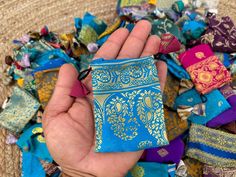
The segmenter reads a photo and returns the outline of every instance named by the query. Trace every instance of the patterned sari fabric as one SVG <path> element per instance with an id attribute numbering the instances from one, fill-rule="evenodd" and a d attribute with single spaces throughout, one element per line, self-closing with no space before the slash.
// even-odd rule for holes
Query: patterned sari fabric
<path id="1" fill-rule="evenodd" d="M 236 89 L 236 74 L 235 72 L 232 76 L 232 80 L 231 87 L 234 89 Z"/>
<path id="2" fill-rule="evenodd" d="M 223 17 L 219 20 L 220 19 L 217 19 L 215 15 L 213 15 L 209 17 L 209 26 L 205 34 L 200 39 L 201 43 L 205 43 L 210 45 L 213 49 L 215 51 L 220 52 L 224 52 L 231 53 L 236 51 L 236 28 L 231 18 L 227 16 Z"/>
<path id="3" fill-rule="evenodd" d="M 138 162 L 128 173 L 126 176 L 127 177 L 174 177 L 175 175 L 175 171 L 176 165 L 174 164 L 163 164 L 152 162 Z"/>
<path id="4" fill-rule="evenodd" d="M 91 64 L 92 70 L 92 82 L 94 98 L 94 109 L 96 133 L 96 152 L 111 152 L 134 151 L 153 147 L 157 147 L 169 144 L 168 143 L 166 132 L 160 86 L 156 68 L 152 57 L 143 57 L 145 58 L 135 59 L 107 60 L 101 59 L 94 60 Z"/>
<path id="5" fill-rule="evenodd" d="M 177 138 L 171 141 L 169 145 L 158 148 L 146 149 L 145 161 L 150 162 L 168 163 L 172 163 L 179 164 L 180 161 L 184 153 L 184 143 L 181 138 Z"/>
<path id="6" fill-rule="evenodd" d="M 234 168 L 229 168 L 217 167 L 208 165 L 204 165 L 203 172 L 204 177 L 235 177 L 236 175 L 236 170 L 235 166 Z"/>
<path id="7" fill-rule="evenodd" d="M 177 113 L 174 111 L 169 110 L 168 108 L 164 107 L 164 111 L 165 123 L 167 131 L 167 136 L 169 141 L 173 140 L 174 139 L 185 132 L 188 128 L 188 124 L 187 120 L 181 120 Z"/>
<path id="8" fill-rule="evenodd" d="M 80 31 L 79 32 L 79 36 L 78 38 L 82 44 L 83 43 L 86 47 L 89 43 L 95 43 L 98 39 L 99 36 L 106 30 L 107 26 L 103 21 L 92 15 L 88 13 L 85 13 L 85 14 L 81 23 L 82 23 L 82 27 Z"/>
<path id="9" fill-rule="evenodd" d="M 136 21 L 141 19 L 154 11 L 157 3 L 157 0 L 118 0 L 117 7 L 117 11 L 119 15 L 122 19 L 124 19 L 132 21 Z"/>
<path id="10" fill-rule="evenodd" d="M 214 89 L 218 88 L 231 81 L 231 77 L 230 74 L 222 63 L 214 54 L 209 46 L 205 44 L 203 44 L 195 47 L 180 55 L 179 59 L 183 66 L 188 72 L 190 75 L 192 80 L 195 84 L 196 88 L 201 94 L 205 94 L 208 93 Z"/>
<path id="11" fill-rule="evenodd" d="M 186 118 L 190 121 L 197 124 L 205 124 L 223 112 L 230 108 L 229 104 L 222 94 L 221 94 L 219 90 L 215 90 L 205 95 L 204 96 L 199 94 L 196 90 L 197 89 L 192 89 L 190 90 L 185 92 L 177 97 L 175 103 L 175 109 L 179 110 L 183 107 L 195 108 L 197 104 L 198 105 L 202 104 L 205 106 L 205 110 L 201 110 L 201 107 L 197 107 L 200 108 L 196 110 L 196 112 L 189 110 L 183 110 L 182 114 L 179 113 L 181 119 L 186 119 Z M 196 114 L 200 112 L 203 112 L 203 114 Z"/>
<path id="12" fill-rule="evenodd" d="M 167 18 L 162 19 L 154 20 L 152 24 L 152 29 L 151 34 L 154 34 L 160 36 L 163 34 L 168 33 L 170 33 L 177 37 L 180 42 L 185 43 L 186 43 L 186 40 L 180 30 L 178 26 L 173 23 L 172 21 Z"/>
<path id="13" fill-rule="evenodd" d="M 40 106 L 39 102 L 28 93 L 18 87 L 14 87 L 13 93 L 6 107 L 0 114 L 0 125 L 12 132 L 17 134 L 21 132 L 26 125 L 33 117 L 36 113 Z"/>
<path id="14" fill-rule="evenodd" d="M 59 69 L 58 68 L 56 69 L 51 69 L 47 70 L 39 71 L 34 74 L 35 79 L 36 87 L 38 94 L 39 99 L 43 109 L 44 108 L 45 108 L 47 104 L 50 99 L 57 81 L 58 73 Z"/>
<path id="15" fill-rule="evenodd" d="M 187 167 L 188 177 L 202 177 L 203 175 L 203 163 L 200 162 L 200 161 L 190 158 L 189 159 L 188 157 L 184 159 L 184 162 Z"/>
<path id="16" fill-rule="evenodd" d="M 170 74 L 168 74 L 167 77 L 164 90 L 163 97 L 163 104 L 168 107 L 173 108 L 175 101 L 175 100 L 178 95 L 179 90 L 179 86 L 180 82 L 174 77 Z"/>
<path id="17" fill-rule="evenodd" d="M 46 141 L 43 135 L 42 123 L 38 123 L 36 124 L 35 124 L 26 129 L 20 137 L 16 144 L 18 145 L 22 152 L 29 152 L 36 157 L 42 160 L 44 160 L 48 162 L 52 162 L 53 160 L 48 150 L 46 145 Z"/>
<path id="18" fill-rule="evenodd" d="M 217 130 L 208 128 L 204 126 L 195 124 L 192 124 L 192 125 L 190 129 L 190 134 L 187 151 L 187 156 L 194 158 L 204 163 L 215 166 L 224 167 L 235 167 L 236 165 L 236 139 L 235 135 L 227 133 Z"/>
<path id="19" fill-rule="evenodd" d="M 207 123 L 207 126 L 210 127 L 217 127 L 222 125 L 227 124 L 231 122 L 236 121 L 236 94 L 233 90 L 230 85 L 225 85 L 219 89 L 223 95 L 227 100 L 231 107 L 232 108 L 228 109 L 217 116 Z"/>

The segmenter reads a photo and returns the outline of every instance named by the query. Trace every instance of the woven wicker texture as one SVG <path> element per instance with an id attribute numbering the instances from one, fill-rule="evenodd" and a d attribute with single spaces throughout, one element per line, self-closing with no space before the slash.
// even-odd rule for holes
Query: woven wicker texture
<path id="1" fill-rule="evenodd" d="M 41 0 L 0 0 L 0 25 L 1 23 L 0 32 L 0 67 L 2 67 L 5 55 L 12 54 L 12 50 L 13 46 L 11 41 L 14 39 L 19 37 L 31 30 L 40 30 L 44 25 L 48 25 L 49 29 L 59 33 L 63 32 L 67 32 L 73 29 L 73 17 L 82 17 L 85 11 L 87 11 L 103 19 L 110 24 L 115 16 L 116 0 Z M 0 177 L 20 177 L 20 153 L 16 146 L 5 145 L 5 140 L 8 133 L 5 129 L 0 129 Z M 219 6 L 219 13 L 222 15 L 230 15 L 236 22 L 236 5 L 235 0 L 221 0 Z M 10 93 L 10 88 L 3 85 L 0 77 L 0 105 L 3 101 Z"/>

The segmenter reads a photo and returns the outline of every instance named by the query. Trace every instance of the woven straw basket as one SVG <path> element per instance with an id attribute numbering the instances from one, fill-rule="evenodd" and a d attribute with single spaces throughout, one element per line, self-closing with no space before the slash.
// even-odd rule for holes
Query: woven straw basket
<path id="1" fill-rule="evenodd" d="M 14 39 L 19 37 L 31 30 L 40 30 L 44 25 L 48 25 L 49 29 L 59 33 L 72 31 L 73 27 L 73 17 L 82 17 L 85 11 L 87 11 L 105 20 L 109 25 L 115 17 L 116 0 L 0 0 L 0 68 L 4 62 L 5 55 L 11 55 L 13 46 L 11 41 Z M 20 152 L 16 146 L 8 145 L 5 144 L 5 139 L 8 133 L 6 130 L 0 128 L 0 177 L 19 177 L 21 174 Z M 221 0 L 218 7 L 220 15 L 228 15 L 236 21 L 236 4 L 235 0 Z M 6 97 L 10 95 L 10 91 L 11 89 L 4 86 L 1 81 L 1 75 L 0 78 L 0 105 Z"/>

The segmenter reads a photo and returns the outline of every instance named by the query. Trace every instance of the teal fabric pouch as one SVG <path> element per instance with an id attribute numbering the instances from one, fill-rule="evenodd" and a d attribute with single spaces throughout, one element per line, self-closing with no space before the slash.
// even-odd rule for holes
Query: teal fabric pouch
<path id="1" fill-rule="evenodd" d="M 182 106 L 188 106 L 193 107 L 198 104 L 203 103 L 205 104 L 205 116 L 204 116 L 197 115 L 193 113 L 187 118 L 192 122 L 198 124 L 205 124 L 212 119 L 218 115 L 231 107 L 225 98 L 220 92 L 219 90 L 214 90 L 209 93 L 205 95 L 202 95 L 197 92 L 196 89 L 192 89 L 186 92 L 185 92 L 177 97 L 175 101 L 175 109 L 177 109 Z"/>
<path id="2" fill-rule="evenodd" d="M 96 152 L 113 152 L 136 151 L 148 148 L 163 146 L 168 144 L 164 119 L 163 111 L 162 96 L 156 66 L 155 66 L 153 57 L 143 57 L 145 58 L 133 59 L 105 60 L 101 59 L 93 60 L 90 65 L 92 68 L 92 82 L 94 98 L 94 110 L 96 133 Z"/>
<path id="3" fill-rule="evenodd" d="M 164 164 L 152 162 L 138 162 L 128 173 L 126 176 L 127 177 L 175 177 L 175 173 L 176 165 L 174 164 Z"/>
<path id="4" fill-rule="evenodd" d="M 26 91 L 18 87 L 14 87 L 12 95 L 9 100 L 6 107 L 0 114 L 0 125 L 13 133 L 17 134 L 21 132 L 27 123 L 31 120 L 38 110 L 40 106 L 40 103 Z"/>

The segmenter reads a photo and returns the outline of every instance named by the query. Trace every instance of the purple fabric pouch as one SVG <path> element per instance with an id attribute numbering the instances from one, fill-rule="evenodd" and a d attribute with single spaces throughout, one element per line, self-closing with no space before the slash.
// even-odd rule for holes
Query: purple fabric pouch
<path id="1" fill-rule="evenodd" d="M 147 149 L 146 152 L 145 157 L 145 161 L 150 162 L 168 163 L 174 163 L 178 164 L 180 161 L 183 155 L 184 151 L 184 143 L 180 137 L 177 137 L 177 138 L 171 141 L 169 145 L 157 148 Z"/>
<path id="2" fill-rule="evenodd" d="M 232 107 L 228 109 L 217 116 L 207 123 L 207 127 L 220 127 L 218 126 L 224 125 L 236 120 L 236 95 L 230 85 L 225 85 L 219 89 L 220 91 L 224 96 L 227 100 L 231 106 Z"/>

